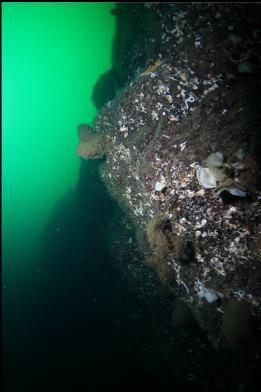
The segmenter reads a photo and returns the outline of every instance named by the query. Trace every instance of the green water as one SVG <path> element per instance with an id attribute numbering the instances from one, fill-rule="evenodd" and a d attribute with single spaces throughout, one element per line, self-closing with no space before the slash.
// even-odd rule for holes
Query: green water
<path id="1" fill-rule="evenodd" d="M 92 88 L 99 76 L 111 68 L 111 48 L 115 27 L 115 19 L 108 11 L 114 7 L 114 3 L 58 2 L 9 3 L 5 2 L 2 7 L 2 230 L 4 282 L 5 288 L 10 282 L 14 282 L 36 266 L 32 265 L 38 252 L 43 228 L 57 201 L 69 190 L 75 187 L 78 178 L 80 159 L 76 156 L 77 135 L 76 128 L 79 123 L 92 123 L 96 112 L 91 100 Z"/>

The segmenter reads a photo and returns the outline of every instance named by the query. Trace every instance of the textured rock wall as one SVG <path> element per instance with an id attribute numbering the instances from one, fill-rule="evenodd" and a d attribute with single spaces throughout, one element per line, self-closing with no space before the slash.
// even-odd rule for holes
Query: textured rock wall
<path id="1" fill-rule="evenodd" d="M 195 318 L 215 348 L 248 342 L 253 348 L 254 355 L 258 350 L 254 343 L 259 333 L 261 289 L 260 250 L 260 146 L 261 142 L 260 115 L 261 32 L 259 28 L 260 4 L 170 4 L 148 3 L 144 5 L 118 5 L 114 13 L 117 18 L 118 28 L 114 44 L 113 67 L 113 90 L 106 99 L 109 78 L 103 83 L 104 77 L 95 85 L 94 96 L 101 110 L 93 129 L 106 137 L 106 159 L 101 168 L 101 175 L 109 190 L 128 213 L 138 233 L 135 241 L 149 265 L 154 266 L 162 283 L 189 306 Z M 141 23 L 135 24 L 135 15 Z"/>

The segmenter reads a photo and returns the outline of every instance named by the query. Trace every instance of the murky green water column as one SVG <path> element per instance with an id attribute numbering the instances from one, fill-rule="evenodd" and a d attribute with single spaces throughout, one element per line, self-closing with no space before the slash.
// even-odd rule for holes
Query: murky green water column
<path id="1" fill-rule="evenodd" d="M 111 68 L 111 48 L 115 25 L 115 19 L 108 11 L 114 7 L 114 3 L 54 2 L 12 3 L 3 2 L 2 7 L 2 138 L 2 219 L 3 259 L 4 275 L 5 288 L 10 281 L 14 283 L 18 276 L 33 268 L 43 228 L 57 200 L 76 184 L 79 170 L 79 159 L 76 155 L 77 134 L 75 129 L 80 122 L 92 122 L 96 112 L 91 100 L 92 87 L 100 75 Z"/>

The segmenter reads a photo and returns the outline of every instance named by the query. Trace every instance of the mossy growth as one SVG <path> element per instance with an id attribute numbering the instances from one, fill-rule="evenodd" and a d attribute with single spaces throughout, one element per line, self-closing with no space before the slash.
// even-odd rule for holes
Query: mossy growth
<path id="1" fill-rule="evenodd" d="M 172 231 L 171 223 L 170 222 L 166 217 L 162 215 L 159 215 L 155 217 L 149 222 L 147 229 L 147 236 L 150 247 L 155 253 L 164 253 L 168 250 L 169 244 L 169 235 Z"/>
<path id="2" fill-rule="evenodd" d="M 102 159 L 106 154 L 106 140 L 104 134 L 95 133 L 92 128 L 86 124 L 82 124 L 78 126 L 78 136 L 80 141 L 77 147 L 77 155 L 86 160 L 89 159 Z"/>
<path id="3" fill-rule="evenodd" d="M 174 278 L 174 271 L 171 265 L 173 261 L 177 262 L 184 265 L 188 265 L 194 258 L 194 248 L 192 242 L 186 240 L 183 236 L 178 234 L 175 228 L 175 224 L 170 221 L 166 216 L 160 214 L 152 219 L 147 226 L 147 239 L 152 253 L 148 260 L 153 265 L 157 268 L 159 276 L 162 281 L 171 280 Z"/>
<path id="4" fill-rule="evenodd" d="M 167 262 L 165 258 L 160 255 L 157 254 L 153 254 L 146 258 L 147 263 L 155 267 L 159 278 L 161 282 L 161 283 L 165 285 L 169 283 L 172 285 L 176 284 L 175 283 L 175 274 L 173 269 Z"/>
<path id="5" fill-rule="evenodd" d="M 156 254 L 164 256 L 168 256 L 174 259 L 182 264 L 189 264 L 194 258 L 194 248 L 193 243 L 178 233 L 175 227 L 175 223 L 171 222 L 166 216 L 162 215 L 158 215 L 152 219 L 149 223 L 147 227 L 147 237 L 151 250 Z"/>

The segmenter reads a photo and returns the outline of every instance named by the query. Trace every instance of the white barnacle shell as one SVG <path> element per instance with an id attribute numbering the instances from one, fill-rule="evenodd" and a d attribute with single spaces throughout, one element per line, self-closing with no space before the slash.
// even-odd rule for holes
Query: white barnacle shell
<path id="1" fill-rule="evenodd" d="M 216 180 L 215 178 L 208 168 L 199 168 L 197 171 L 197 177 L 199 184 L 205 188 L 209 189 L 214 188 L 217 186 Z"/>

